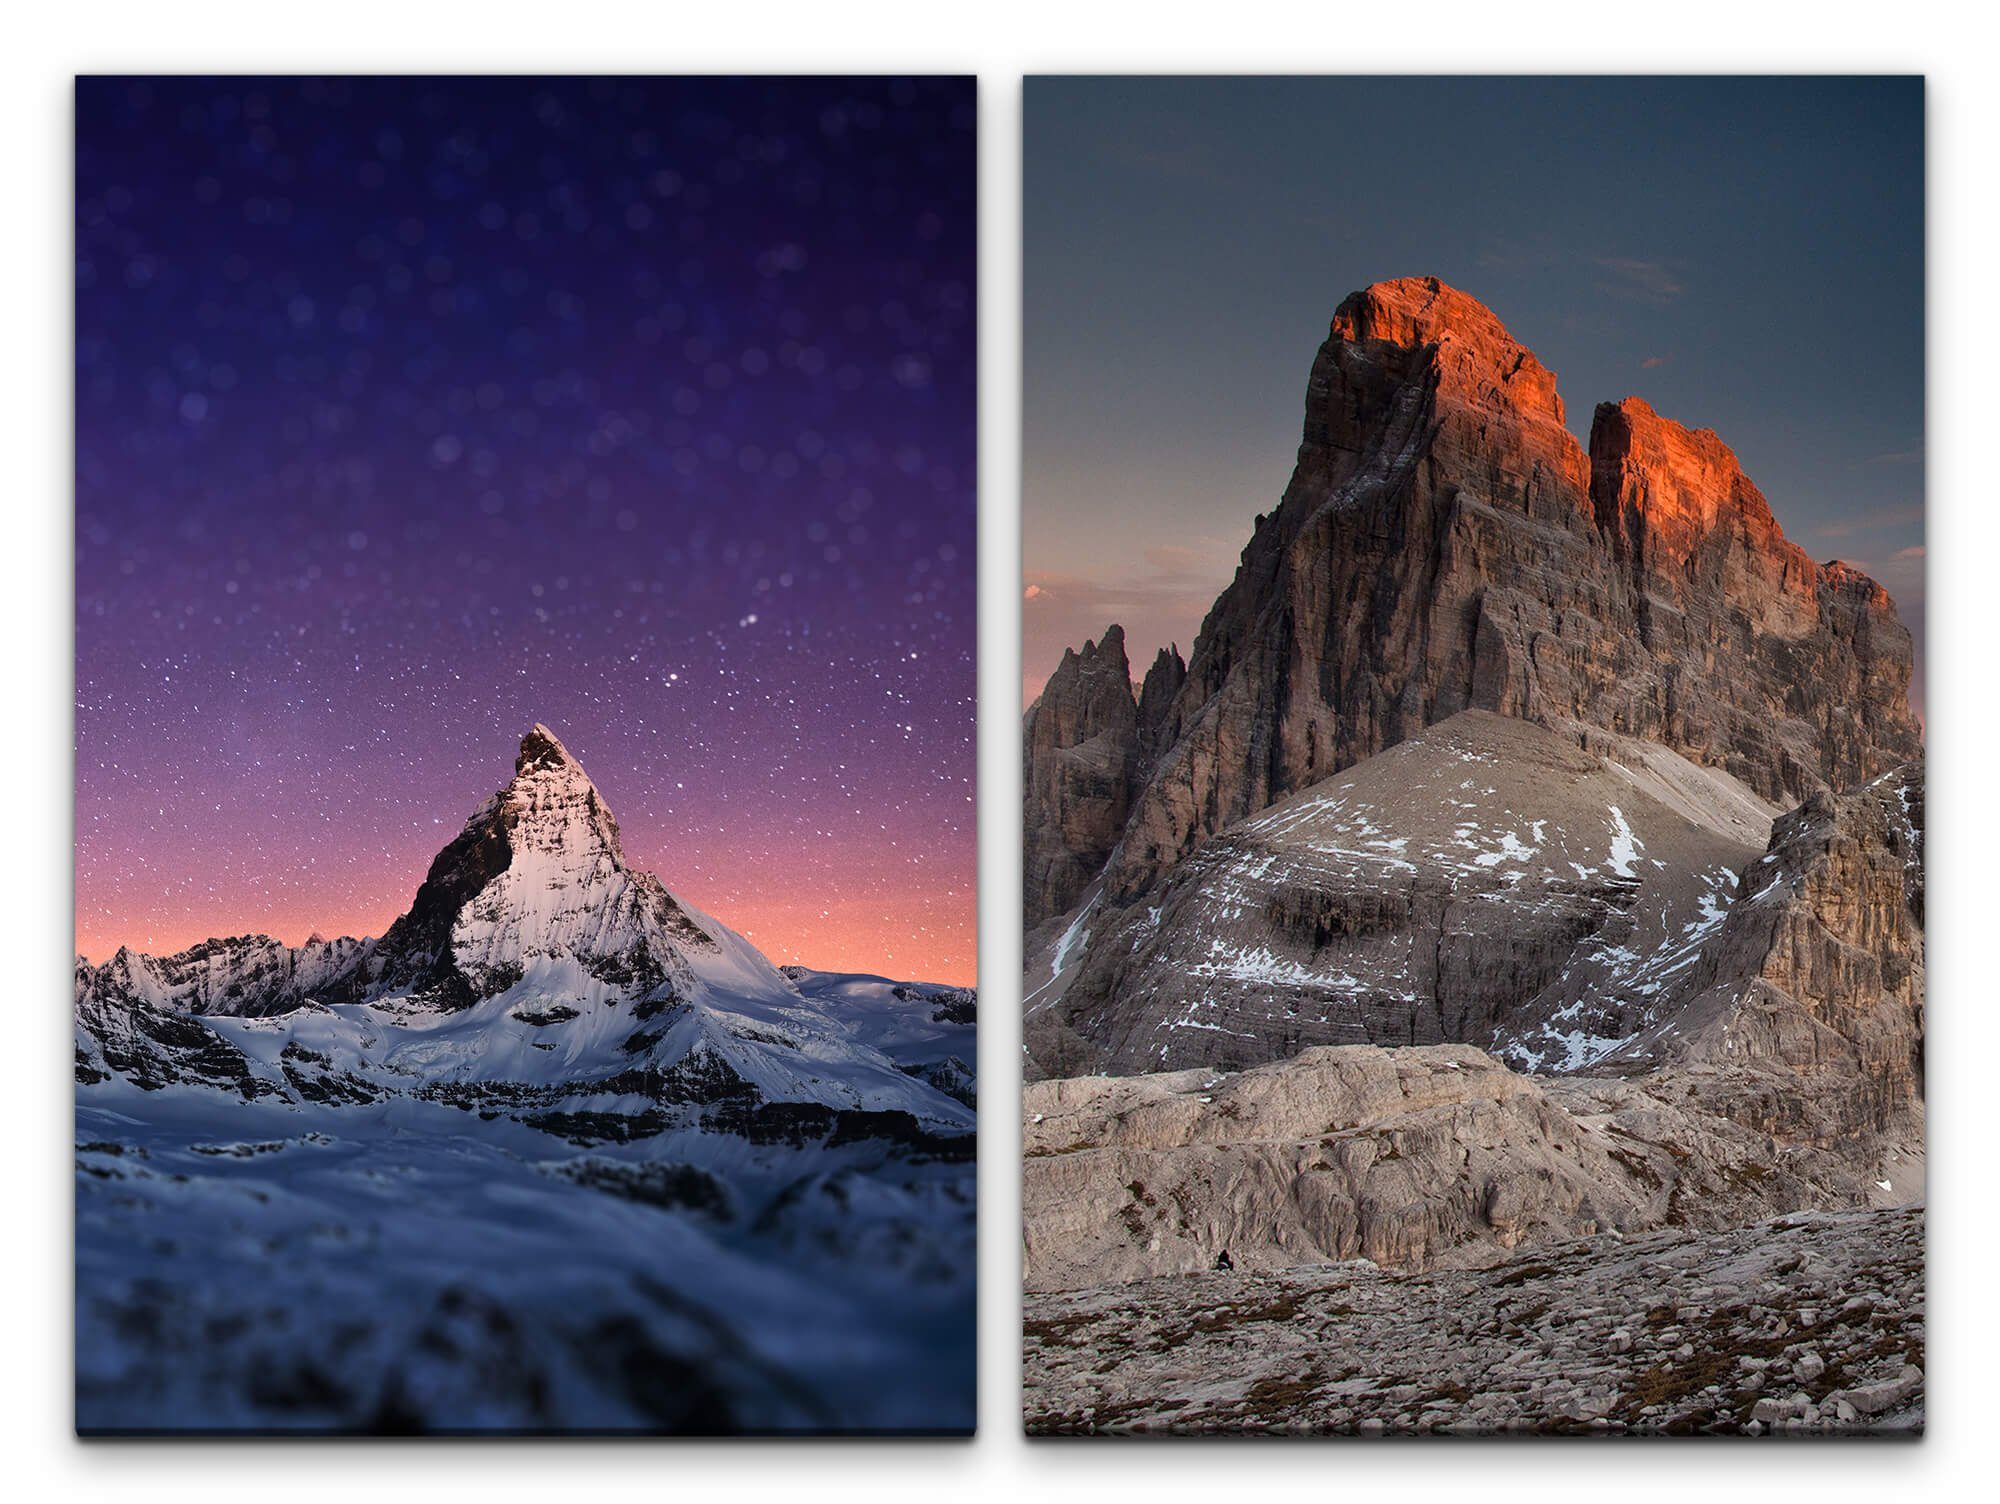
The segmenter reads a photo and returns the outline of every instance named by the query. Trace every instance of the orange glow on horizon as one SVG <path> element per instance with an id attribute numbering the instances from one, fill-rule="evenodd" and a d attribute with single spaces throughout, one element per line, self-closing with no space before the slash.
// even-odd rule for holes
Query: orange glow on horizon
<path id="1" fill-rule="evenodd" d="M 767 898 L 760 902 L 709 903 L 698 893 L 676 888 L 676 894 L 749 938 L 776 965 L 797 964 L 824 971 L 869 973 L 897 980 L 974 986 L 977 979 L 977 938 L 969 882 L 961 893 L 941 895 L 920 891 L 839 898 Z M 294 947 L 317 933 L 325 938 L 379 936 L 406 909 L 408 902 L 342 911 L 303 905 L 262 906 L 255 922 L 244 922 L 248 907 L 141 919 L 122 925 L 77 922 L 74 949 L 93 964 L 102 964 L 123 945 L 145 954 L 168 955 L 209 939 L 261 933 Z"/>

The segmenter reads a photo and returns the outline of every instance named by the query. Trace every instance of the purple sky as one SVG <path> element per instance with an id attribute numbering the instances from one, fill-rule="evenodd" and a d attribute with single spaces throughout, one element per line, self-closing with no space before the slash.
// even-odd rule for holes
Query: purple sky
<path id="1" fill-rule="evenodd" d="M 217 933 L 378 933 L 407 903 L 431 856 L 510 771 L 518 736 L 545 720 L 585 764 L 621 821 L 629 856 L 784 960 L 951 981 L 974 976 L 974 92 L 970 80 L 173 80 L 83 80 L 77 97 L 77 948 L 99 958 L 122 943 L 159 951 Z"/>

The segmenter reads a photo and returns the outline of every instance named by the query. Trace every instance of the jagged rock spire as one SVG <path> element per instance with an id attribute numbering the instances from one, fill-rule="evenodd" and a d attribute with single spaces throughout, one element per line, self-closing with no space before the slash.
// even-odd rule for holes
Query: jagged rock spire
<path id="1" fill-rule="evenodd" d="M 1065 653 L 1046 690 L 1027 714 L 1025 774 L 1028 782 L 1027 848 L 1024 870 L 1024 902 L 1029 926 L 1069 906 L 1109 853 L 1125 820 L 1139 753 L 1138 714 L 1122 626 L 1113 623 L 1096 642 Z"/>
<path id="2" fill-rule="evenodd" d="M 574 768 L 581 773 L 581 767 L 554 733 L 543 723 L 537 722 L 522 738 L 516 764 L 516 776 L 537 769 Z"/>

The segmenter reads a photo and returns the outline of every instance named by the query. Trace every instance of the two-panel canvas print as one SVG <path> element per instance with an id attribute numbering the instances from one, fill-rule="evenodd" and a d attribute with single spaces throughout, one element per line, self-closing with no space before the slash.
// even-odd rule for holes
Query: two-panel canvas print
<path id="1" fill-rule="evenodd" d="M 1062 79 L 1029 80 L 1025 114 L 1025 1412 L 1030 1432 L 1905 1432 L 1922 1424 L 1923 1317 L 1922 83 L 1911 80 Z"/>
<path id="2" fill-rule="evenodd" d="M 1022 494 L 982 498 L 1023 531 L 1021 695 L 985 712 L 1022 725 L 1021 917 L 1020 1048 L 984 1096 L 1021 1123 L 1020 1213 L 985 1233 L 1021 1259 L 1023 1421 L 1030 1434 L 1915 1434 L 1924 1420 L 1924 98 L 1919 78 L 1031 78 L 1023 92 L 1023 391 Z M 976 87 L 972 78 L 85 78 L 76 85 L 75 1409 L 81 1433 L 971 1434 L 976 1401 Z"/>
<path id="3" fill-rule="evenodd" d="M 970 80 L 84 79 L 77 89 L 76 1411 L 80 1431 L 969 1431 L 973 1422 L 974 832 L 973 823 L 974 91 Z"/>

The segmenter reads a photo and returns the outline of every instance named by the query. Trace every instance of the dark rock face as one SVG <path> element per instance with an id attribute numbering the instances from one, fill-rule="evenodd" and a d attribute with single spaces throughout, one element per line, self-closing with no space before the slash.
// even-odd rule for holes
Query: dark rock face
<path id="1" fill-rule="evenodd" d="M 503 804 L 492 800 L 434 859 L 408 910 L 392 924 L 379 943 L 376 956 L 343 979 L 345 986 L 327 1001 L 358 1001 L 374 992 L 423 984 L 445 1005 L 464 1008 L 480 994 L 455 965 L 451 942 L 453 928 L 462 910 L 483 888 L 509 866 L 513 856 Z M 528 760 L 525 742 L 521 762 Z"/>
<path id="2" fill-rule="evenodd" d="M 1142 756 L 1148 763 L 1160 749 L 1163 729 L 1174 704 L 1186 682 L 1187 668 L 1175 646 L 1160 650 L 1146 674 L 1138 696 L 1137 731 Z"/>
<path id="3" fill-rule="evenodd" d="M 1714 434 L 1681 428 L 1636 400 L 1598 408 L 1588 454 L 1569 434 L 1553 375 L 1477 301 L 1430 278 L 1379 283 L 1343 302 L 1313 366 L 1298 464 L 1277 511 L 1259 519 L 1234 579 L 1207 618 L 1179 690 L 1158 714 L 1155 748 L 1104 870 L 1107 893 L 1129 900 L 1216 831 L 1466 708 L 1558 724 L 1573 722 L 1662 744 L 1782 804 L 1867 780 L 1919 753 L 1919 731 L 1907 704 L 1912 646 L 1881 587 L 1841 563 L 1816 564 L 1785 539 L 1763 498 Z M 1117 812 L 1119 728 L 1064 711 L 1046 731 L 1029 722 L 1029 927 L 1086 887 Z M 1052 785 L 1049 754 L 1104 734 L 1089 819 L 1050 819 Z M 1081 675 L 1067 661 L 1050 688 L 1066 706 Z"/>
<path id="4" fill-rule="evenodd" d="M 91 1085 L 118 1076 L 149 1092 L 180 1084 L 207 1086 L 251 1100 L 276 1093 L 276 1089 L 254 1072 L 242 1052 L 194 1019 L 153 1006 L 143 1000 L 78 997 L 75 1008 L 79 1039 L 74 1062 L 78 1084 Z"/>
<path id="5" fill-rule="evenodd" d="M 289 947 L 264 934 L 207 939 L 177 953 L 154 958 L 123 948 L 99 968 L 79 964 L 76 980 L 77 998 L 135 999 L 188 1014 L 257 1017 L 281 1014 L 299 1006 L 310 993 L 336 987 L 366 957 L 376 942 L 346 938 L 331 941 L 315 936 L 299 947 Z"/>
<path id="6" fill-rule="evenodd" d="M 1024 917 L 1030 926 L 1071 906 L 1111 853 L 1127 818 L 1138 749 L 1137 716 L 1122 628 L 1112 626 L 1099 643 L 1086 643 L 1080 652 L 1068 651 L 1043 693 L 1025 715 L 1024 781 L 1026 804 L 1024 860 Z"/>
<path id="7" fill-rule="evenodd" d="M 970 1107 L 977 1107 L 976 1079 L 970 1067 L 955 1056 L 948 1056 L 938 1061 L 907 1064 L 900 1068 L 907 1073 Z"/>
<path id="8" fill-rule="evenodd" d="M 1067 653 L 1045 690 L 1026 714 L 1024 725 L 1024 786 L 1026 791 L 1024 887 L 1025 920 L 1029 928 L 1071 907 L 1110 855 L 1124 827 L 1131 801 L 1162 745 L 1163 730 L 1188 673 L 1177 649 L 1161 649 L 1135 696 L 1122 628 L 1113 624 L 1099 641 Z"/>

